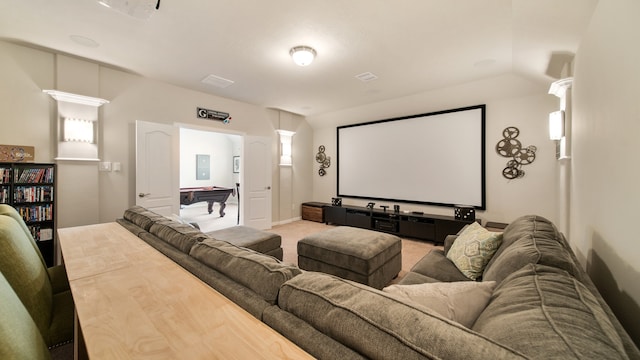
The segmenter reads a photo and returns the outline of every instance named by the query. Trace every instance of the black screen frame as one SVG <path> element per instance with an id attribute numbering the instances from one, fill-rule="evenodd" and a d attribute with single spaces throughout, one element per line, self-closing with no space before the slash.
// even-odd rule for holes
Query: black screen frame
<path id="1" fill-rule="evenodd" d="M 337 186 L 337 196 L 348 198 L 374 200 L 403 203 L 407 203 L 448 207 L 452 207 L 461 205 L 472 206 L 478 210 L 486 210 L 486 104 L 471 106 L 444 110 L 420 114 L 391 118 L 341 126 L 336 127 L 337 165 L 337 174 L 336 178 Z M 461 204 L 453 202 L 424 201 L 409 199 L 401 199 L 382 197 L 353 195 L 341 192 L 340 187 L 340 161 L 341 157 L 340 146 L 340 133 L 342 129 L 364 126 L 374 126 L 377 124 L 420 118 L 430 119 L 428 117 L 479 109 L 480 111 L 480 135 L 480 154 L 480 193 L 481 202 L 479 205 Z"/>

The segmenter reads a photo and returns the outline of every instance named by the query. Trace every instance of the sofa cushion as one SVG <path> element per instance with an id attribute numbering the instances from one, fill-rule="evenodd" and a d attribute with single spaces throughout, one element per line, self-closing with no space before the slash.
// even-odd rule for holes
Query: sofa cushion
<path id="1" fill-rule="evenodd" d="M 442 249 L 432 249 L 429 253 L 419 260 L 411 269 L 410 273 L 417 273 L 443 282 L 460 281 L 467 281 L 470 279 L 462 273 L 453 262 L 446 257 Z M 404 277 L 401 281 L 404 282 Z"/>
<path id="2" fill-rule="evenodd" d="M 428 276 L 415 272 L 408 272 L 401 280 L 397 282 L 397 284 L 404 285 L 409 285 L 426 283 L 430 283 L 441 282 L 440 280 L 432 278 Z"/>
<path id="3" fill-rule="evenodd" d="M 341 343 L 318 331 L 308 323 L 290 313 L 283 310 L 276 305 L 271 305 L 264 310 L 262 320 L 266 324 L 293 342 L 312 356 L 317 359 L 359 360 L 369 360 L 365 357 Z"/>
<path id="4" fill-rule="evenodd" d="M 135 235 L 139 237 L 140 235 L 144 233 L 149 233 L 145 229 L 134 223 L 126 219 L 122 218 L 117 218 L 116 222 Z"/>
<path id="5" fill-rule="evenodd" d="M 524 235 L 504 249 L 499 253 L 497 253 L 487 266 L 483 274 L 483 279 L 496 281 L 499 283 L 511 274 L 527 264 L 540 264 L 555 267 L 566 271 L 573 275 L 577 274 L 579 271 L 570 254 L 557 239 L 551 233 L 538 231 Z"/>
<path id="6" fill-rule="evenodd" d="M 153 224 L 157 221 L 166 219 L 165 217 L 152 211 L 140 206 L 134 206 L 124 211 L 123 218 L 137 225 L 147 231 L 150 229 Z"/>
<path id="7" fill-rule="evenodd" d="M 499 342 L 507 344 L 528 356 L 538 357 L 542 354 L 550 354 L 559 359 L 620 359 L 627 358 L 620 338 L 594 295 L 581 283 L 565 271 L 555 268 L 537 264 L 528 264 L 504 280 L 496 289 L 488 306 L 475 322 L 472 329 Z"/>
<path id="8" fill-rule="evenodd" d="M 432 311 L 407 304 L 383 292 L 370 287 L 326 274 L 314 272 L 304 272 L 283 284 L 278 299 L 278 306 L 310 324 L 320 332 L 353 349 L 368 358 L 389 359 L 469 359 L 471 353 L 475 358 L 494 359 L 511 359 L 522 358 L 518 353 Z"/>
<path id="9" fill-rule="evenodd" d="M 205 233 L 210 237 L 219 240 L 225 241 L 235 245 L 248 248 L 265 254 L 281 247 L 282 239 L 280 235 L 256 229 L 251 227 L 240 225 Z"/>
<path id="10" fill-rule="evenodd" d="M 446 255 L 466 277 L 472 280 L 478 279 L 482 274 L 486 265 L 491 259 L 502 242 L 502 233 L 491 232 L 485 229 L 478 223 L 474 222 L 464 229 L 455 240 Z"/>
<path id="11" fill-rule="evenodd" d="M 155 222 L 151 226 L 149 230 L 150 233 L 155 235 L 183 252 L 188 254 L 191 248 L 196 242 L 201 241 L 207 238 L 207 236 L 197 229 L 189 225 L 180 223 L 164 218 Z"/>
<path id="12" fill-rule="evenodd" d="M 286 281 L 301 273 L 300 269 L 293 265 L 285 264 L 274 258 L 252 250 L 235 246 L 226 242 L 213 239 L 207 239 L 193 246 L 190 255 L 201 262 L 252 290 L 271 304 L 275 304 L 280 286 Z"/>
<path id="13" fill-rule="evenodd" d="M 502 251 L 504 251 L 515 242 L 524 237 L 526 237 L 532 234 L 541 234 L 546 233 L 548 236 L 556 238 L 561 236 L 553 224 L 548 220 L 540 216 L 534 215 L 526 215 L 518 218 L 512 222 L 504 229 L 502 243 L 492 260 L 497 259 Z M 487 267 L 491 267 L 491 260 L 487 266 Z M 567 251 L 572 251 L 568 247 Z"/>
<path id="14" fill-rule="evenodd" d="M 487 305 L 494 289 L 496 285 L 495 281 L 480 282 L 468 281 L 461 281 L 459 282 L 447 282 L 431 283 L 408 285 L 392 285 L 384 288 L 383 291 L 391 294 L 402 300 L 416 304 L 435 311 L 446 318 L 450 319 L 470 328 L 477 318 Z"/>

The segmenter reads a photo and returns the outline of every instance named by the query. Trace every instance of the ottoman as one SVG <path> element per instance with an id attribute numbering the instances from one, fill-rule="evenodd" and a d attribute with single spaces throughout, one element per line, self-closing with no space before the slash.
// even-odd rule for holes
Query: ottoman
<path id="1" fill-rule="evenodd" d="M 379 289 L 383 288 L 400 272 L 402 264 L 401 253 L 401 239 L 394 235 L 363 229 L 344 226 L 334 228 L 307 236 L 297 243 L 298 265 L 301 269 L 321 272 L 334 275 Z"/>
<path id="2" fill-rule="evenodd" d="M 215 239 L 228 242 L 237 246 L 245 247 L 264 254 L 272 256 L 282 261 L 283 257 L 283 250 L 281 246 L 281 242 L 282 240 L 280 235 L 260 230 L 245 226 L 235 226 L 205 233 L 209 236 Z"/>

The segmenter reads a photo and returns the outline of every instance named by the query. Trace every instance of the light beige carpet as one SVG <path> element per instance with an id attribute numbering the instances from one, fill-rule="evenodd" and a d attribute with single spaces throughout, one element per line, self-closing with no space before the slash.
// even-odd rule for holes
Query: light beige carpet
<path id="1" fill-rule="evenodd" d="M 297 264 L 297 242 L 306 236 L 311 234 L 329 229 L 335 226 L 321 223 L 304 220 L 300 220 L 291 223 L 275 226 L 271 229 L 266 231 L 278 234 L 282 237 L 283 257 L 283 261 L 290 263 Z M 405 238 L 402 238 L 402 269 L 397 278 L 392 281 L 392 284 L 402 279 L 415 263 L 435 247 L 441 248 L 441 246 L 436 246 L 431 242 Z"/>
<path id="2" fill-rule="evenodd" d="M 218 213 L 219 208 L 217 202 L 214 206 L 212 215 L 207 213 L 207 202 L 203 202 L 186 206 L 181 209 L 180 216 L 186 221 L 198 223 L 203 232 L 207 232 L 237 225 L 237 206 L 234 204 L 228 204 L 225 210 L 226 215 L 221 218 Z M 267 231 L 279 234 L 282 238 L 283 256 L 283 261 L 297 265 L 297 242 L 306 236 L 311 234 L 329 229 L 335 226 L 306 220 L 300 220 L 289 223 L 275 226 Z M 392 281 L 393 284 L 403 278 L 415 263 L 436 246 L 431 242 L 407 238 L 402 238 L 402 269 L 397 278 Z"/>
<path id="3" fill-rule="evenodd" d="M 237 213 L 238 209 L 237 204 L 231 203 L 227 204 L 224 210 L 225 216 L 221 218 L 219 214 L 220 204 L 216 202 L 213 207 L 213 211 L 210 215 L 207 210 L 207 202 L 201 202 L 181 207 L 179 215 L 183 221 L 197 223 L 203 232 L 208 232 L 226 228 L 237 225 Z"/>

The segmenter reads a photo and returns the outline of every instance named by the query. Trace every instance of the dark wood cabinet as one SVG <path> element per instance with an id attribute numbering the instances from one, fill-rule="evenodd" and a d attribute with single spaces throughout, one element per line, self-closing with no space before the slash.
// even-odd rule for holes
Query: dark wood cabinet
<path id="1" fill-rule="evenodd" d="M 325 203 L 315 202 L 306 202 L 301 205 L 301 216 L 303 220 L 308 220 L 318 222 L 325 222 L 324 208 L 329 205 Z"/>
<path id="2" fill-rule="evenodd" d="M 436 243 L 443 243 L 447 235 L 456 233 L 466 225 L 471 223 L 467 221 L 457 220 L 452 216 L 435 215 L 387 211 L 380 209 L 371 209 L 363 207 L 349 206 L 329 206 L 324 209 L 325 222 L 333 224 L 356 227 L 391 233 L 400 236 L 432 241 Z"/>
<path id="3" fill-rule="evenodd" d="M 435 239 L 435 220 L 429 218 L 406 216 L 402 216 L 400 223 L 400 232 L 406 236 L 418 238 L 431 239 Z"/>
<path id="4" fill-rule="evenodd" d="M 369 211 L 361 211 L 356 209 L 352 209 L 346 208 L 346 225 L 356 227 L 364 228 L 368 229 L 372 228 L 372 217 Z"/>
<path id="5" fill-rule="evenodd" d="M 346 224 L 346 208 L 342 207 L 334 206 L 326 206 L 324 210 L 325 220 L 326 223 L 330 223 L 343 225 Z"/>

